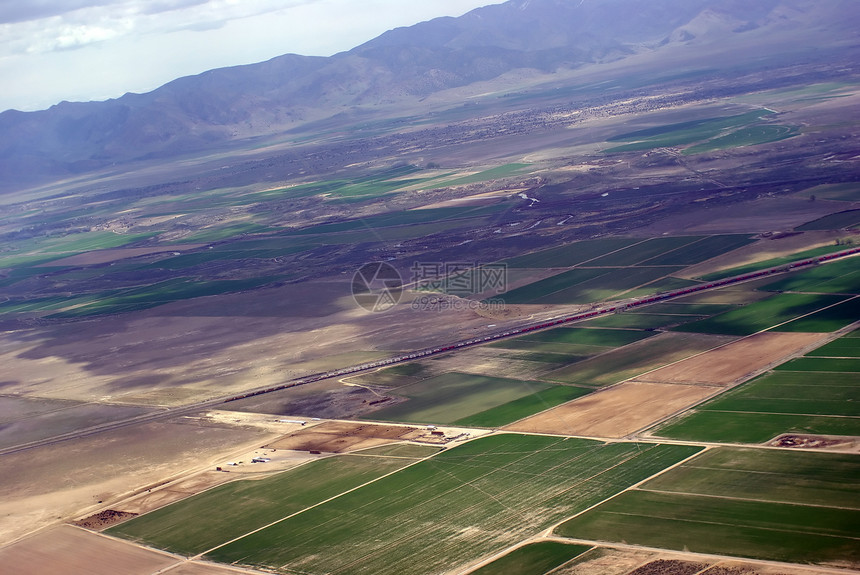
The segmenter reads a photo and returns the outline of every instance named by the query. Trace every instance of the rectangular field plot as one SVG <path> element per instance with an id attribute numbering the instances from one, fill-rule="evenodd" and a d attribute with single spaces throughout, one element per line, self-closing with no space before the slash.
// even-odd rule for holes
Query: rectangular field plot
<path id="1" fill-rule="evenodd" d="M 815 372 L 846 372 L 855 373 L 860 372 L 860 359 L 856 358 L 831 358 L 809 357 L 802 357 L 786 362 L 775 368 L 776 371 Z"/>
<path id="2" fill-rule="evenodd" d="M 632 266 L 685 246 L 702 239 L 702 236 L 686 236 L 682 237 L 661 237 L 649 239 L 615 252 L 590 261 L 589 266 Z M 660 262 L 652 265 L 665 265 Z"/>
<path id="3" fill-rule="evenodd" d="M 504 262 L 511 268 L 562 268 L 571 267 L 638 242 L 642 240 L 630 238 L 606 238 L 608 239 L 588 240 L 573 243 L 513 258 Z"/>
<path id="4" fill-rule="evenodd" d="M 560 535 L 588 540 L 615 541 L 672 549 L 801 563 L 837 564 L 841 566 L 860 564 L 860 511 L 856 478 L 860 472 L 860 460 L 856 456 L 755 450 L 717 449 L 692 459 L 634 490 L 628 491 L 561 525 L 555 532 Z"/>
<path id="5" fill-rule="evenodd" d="M 366 416 L 367 419 L 421 423 L 441 423 L 448 424 L 535 393 L 547 390 L 553 386 L 544 382 L 526 381 L 454 372 L 450 372 L 426 380 L 397 389 L 397 394 L 409 398 L 406 402 L 376 411 Z"/>
<path id="6" fill-rule="evenodd" d="M 860 435 L 860 380 L 855 373 L 816 373 L 776 371 L 755 379 L 697 407 L 691 412 L 656 429 L 654 435 L 703 441 L 714 441 L 760 443 L 787 432 L 832 435 Z"/>
<path id="7" fill-rule="evenodd" d="M 806 354 L 807 357 L 812 357 L 855 358 L 860 357 L 860 338 L 857 337 L 845 336 L 822 346 Z"/>
<path id="8" fill-rule="evenodd" d="M 606 316 L 591 320 L 584 324 L 589 326 L 634 329 L 655 329 L 678 325 L 702 319 L 706 316 L 691 316 L 687 315 L 639 313 L 626 313 L 626 312 Z"/>
<path id="9" fill-rule="evenodd" d="M 794 228 L 799 231 L 820 230 L 826 230 L 848 228 L 860 224 L 860 208 L 853 210 L 848 210 L 828 215 Z"/>
<path id="10" fill-rule="evenodd" d="M 232 482 L 139 517 L 108 530 L 109 534 L 140 541 L 153 546 L 186 555 L 194 555 L 336 495 L 409 464 L 410 459 L 343 455 L 316 461 L 265 479 Z"/>
<path id="11" fill-rule="evenodd" d="M 662 266 L 658 267 L 598 268 L 605 273 L 585 281 L 579 281 L 568 287 L 551 292 L 524 303 L 561 304 L 576 303 L 589 303 L 613 298 L 617 295 L 667 276 L 679 271 L 681 267 Z M 578 268 L 572 271 L 590 272 L 593 268 Z M 507 302 L 507 294 L 500 296 Z"/>
<path id="12" fill-rule="evenodd" d="M 621 443 L 609 444 L 585 440 L 502 434 L 472 441 L 362 487 L 207 553 L 209 559 L 308 574 L 331 574 L 398 573 L 403 575 L 445 572 L 501 550 L 539 532 L 568 515 L 584 509 L 657 472 L 698 452 L 702 448 L 689 446 Z"/>
<path id="13" fill-rule="evenodd" d="M 856 257 L 850 257 L 845 259 L 826 263 L 807 270 L 796 273 L 772 283 L 767 284 L 761 288 L 765 290 L 778 291 L 856 294 L 860 293 L 860 260 Z"/>
<path id="14" fill-rule="evenodd" d="M 487 565 L 470 573 L 470 575 L 543 575 L 552 570 L 589 550 L 590 546 L 577 545 L 565 543 L 558 541 L 542 541 L 520 547 Z"/>
<path id="15" fill-rule="evenodd" d="M 558 385 L 509 402 L 479 413 L 461 419 L 454 422 L 455 425 L 467 427 L 497 427 L 508 424 L 575 399 L 591 392 L 591 389 L 570 386 Z"/>
<path id="16" fill-rule="evenodd" d="M 769 328 L 844 300 L 845 296 L 822 294 L 809 294 L 783 293 L 706 319 L 686 324 L 675 329 L 686 332 L 738 335 L 748 335 Z"/>
<path id="17" fill-rule="evenodd" d="M 809 332 L 830 332 L 838 330 L 860 320 L 860 297 L 851 299 L 780 326 L 776 329 L 780 331 Z"/>
<path id="18" fill-rule="evenodd" d="M 616 383 L 729 342 L 731 338 L 718 336 L 700 335 L 694 336 L 671 333 L 667 333 L 582 361 L 548 373 L 543 377 L 550 381 L 600 386 Z"/>
<path id="19" fill-rule="evenodd" d="M 682 265 L 686 266 L 696 264 L 751 243 L 755 241 L 747 235 L 741 234 L 737 235 L 724 235 L 707 237 L 647 260 L 641 262 L 641 265 Z"/>

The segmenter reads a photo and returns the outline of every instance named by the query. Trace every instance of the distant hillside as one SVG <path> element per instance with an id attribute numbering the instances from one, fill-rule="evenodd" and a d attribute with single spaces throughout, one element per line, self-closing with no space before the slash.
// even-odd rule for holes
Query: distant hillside
<path id="1" fill-rule="evenodd" d="M 0 179 L 7 187 L 72 174 L 130 160 L 163 157 L 211 148 L 248 137 L 273 134 L 358 107 L 379 111 L 394 103 L 415 102 L 441 91 L 490 80 L 519 69 L 549 75 L 559 70 L 612 61 L 648 51 L 657 54 L 681 46 L 700 47 L 689 51 L 690 63 L 721 46 L 731 46 L 739 39 L 756 47 L 748 53 L 750 62 L 772 53 L 813 51 L 821 46 L 859 45 L 860 13 L 855 0 L 516 0 L 478 9 L 458 18 L 439 18 L 410 27 L 394 29 L 350 51 L 327 58 L 286 55 L 258 64 L 219 69 L 176 80 L 146 94 L 130 94 L 104 102 L 76 103 L 64 102 L 40 112 L 7 111 L 0 114 Z"/>

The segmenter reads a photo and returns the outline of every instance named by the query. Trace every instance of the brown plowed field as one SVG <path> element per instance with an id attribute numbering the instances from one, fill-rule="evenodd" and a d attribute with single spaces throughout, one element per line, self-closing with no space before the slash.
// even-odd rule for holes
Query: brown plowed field
<path id="1" fill-rule="evenodd" d="M 3 572 L 18 575 L 113 575 L 120 573 L 131 575 L 149 575 L 177 562 L 177 558 L 121 541 L 109 538 L 74 527 L 64 525 L 14 543 L 0 550 L 0 564 Z"/>
<path id="2" fill-rule="evenodd" d="M 320 424 L 305 430 L 301 430 L 283 437 L 267 445 L 266 448 L 337 453 L 366 448 L 407 439 L 415 439 L 430 432 L 412 427 L 392 425 L 380 425 L 363 423 L 341 422 L 334 421 Z"/>
<path id="3" fill-rule="evenodd" d="M 502 429 L 513 431 L 618 438 L 628 435 L 701 400 L 713 393 L 715 389 L 701 386 L 636 382 L 628 382 L 580 398 L 512 424 Z"/>
<path id="4" fill-rule="evenodd" d="M 765 332 L 742 339 L 637 377 L 636 380 L 643 382 L 700 384 L 723 386 L 729 385 L 748 375 L 761 370 L 827 338 L 829 334 L 805 333 L 787 333 Z"/>

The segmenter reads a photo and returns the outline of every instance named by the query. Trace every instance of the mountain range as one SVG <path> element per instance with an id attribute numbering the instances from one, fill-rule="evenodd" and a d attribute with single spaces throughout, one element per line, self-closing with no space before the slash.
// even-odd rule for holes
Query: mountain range
<path id="1" fill-rule="evenodd" d="M 256 64 L 217 69 L 194 76 L 180 78 L 146 94 L 131 94 L 103 102 L 62 102 L 46 110 L 34 112 L 6 111 L 0 114 L 0 177 L 7 184 L 22 185 L 135 160 L 161 158 L 211 149 L 252 138 L 282 133 L 310 122 L 357 110 L 378 115 L 399 107 L 419 107 L 427 98 L 448 94 L 453 105 L 471 88 L 521 73 L 533 79 L 551 80 L 562 72 L 638 58 L 661 70 L 671 65 L 660 61 L 662 56 L 672 54 L 671 66 L 727 67 L 761 62 L 762 70 L 773 63 L 768 57 L 830 59 L 834 51 L 855 51 L 860 45 L 860 14 L 856 0 L 515 0 L 477 9 L 457 18 L 439 18 L 409 27 L 395 29 L 353 49 L 330 57 L 311 57 L 289 54 Z"/>

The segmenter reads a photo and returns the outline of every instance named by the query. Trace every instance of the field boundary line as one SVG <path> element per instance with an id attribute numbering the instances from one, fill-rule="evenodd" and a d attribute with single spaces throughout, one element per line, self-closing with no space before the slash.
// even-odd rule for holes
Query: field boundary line
<path id="1" fill-rule="evenodd" d="M 769 527 L 765 527 L 746 525 L 742 525 L 713 521 L 706 521 L 684 518 L 674 518 L 656 517 L 652 515 L 613 511 L 605 511 L 606 514 L 630 517 L 639 517 L 651 519 L 661 519 L 686 523 L 706 525 L 713 525 L 726 527 L 750 529 L 782 533 L 786 533 L 842 539 L 860 541 L 860 537 L 844 535 L 837 535 L 826 533 L 802 531 Z"/>
<path id="2" fill-rule="evenodd" d="M 443 451 L 440 451 L 423 458 L 417 459 L 412 463 L 404 466 L 361 484 L 321 501 L 262 526 L 202 552 L 190 557 L 191 560 L 201 559 L 205 555 L 258 532 L 268 528 L 307 511 L 320 506 L 366 486 L 374 483 L 394 474 L 435 457 Z M 469 440 L 462 443 L 467 443 L 473 440 Z"/>
<path id="3" fill-rule="evenodd" d="M 637 488 L 635 491 L 656 493 L 670 495 L 681 495 L 729 500 L 749 502 L 770 503 L 807 507 L 811 507 L 829 509 L 836 509 L 860 512 L 860 508 L 834 505 L 829 505 L 788 501 L 762 499 L 758 498 L 737 497 L 722 495 L 700 493 L 641 488 Z"/>
<path id="4" fill-rule="evenodd" d="M 598 548 L 609 548 L 622 550 L 643 551 L 648 551 L 659 555 L 649 560 L 659 559 L 661 555 L 676 555 L 719 562 L 742 562 L 761 566 L 774 567 L 782 569 L 793 569 L 802 568 L 803 570 L 820 573 L 827 575 L 844 575 L 848 573 L 860 573 L 860 571 L 853 569 L 824 567 L 819 565 L 791 563 L 773 560 L 757 559 L 740 556 L 725 555 L 679 550 L 617 542 L 602 541 L 577 538 L 569 538 L 555 535 L 551 535 L 543 539 L 561 541 L 594 546 Z"/>
<path id="5" fill-rule="evenodd" d="M 621 494 L 635 489 L 646 482 L 658 477 L 671 470 L 676 468 L 693 459 L 707 452 L 713 448 L 709 446 L 702 446 L 702 449 L 691 455 L 665 468 L 638 482 L 591 506 L 560 521 L 544 530 L 541 535 L 543 537 L 551 537 L 556 528 L 562 524 L 588 512 L 593 509 L 621 495 Z M 664 445 L 661 443 L 656 443 L 655 446 Z"/>

